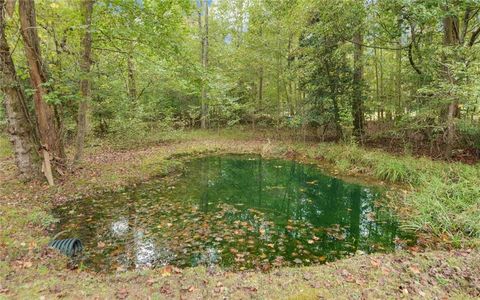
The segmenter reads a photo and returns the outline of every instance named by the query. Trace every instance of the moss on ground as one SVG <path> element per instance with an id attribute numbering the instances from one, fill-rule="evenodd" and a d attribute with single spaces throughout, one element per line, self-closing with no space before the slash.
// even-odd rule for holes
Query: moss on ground
<path id="1" fill-rule="evenodd" d="M 398 298 L 402 297 L 441 298 L 445 297 L 474 298 L 480 296 L 480 258 L 478 249 L 468 250 L 466 246 L 474 246 L 479 235 L 475 215 L 479 216 L 478 191 L 478 168 L 405 157 L 396 157 L 379 151 L 369 151 L 350 145 L 284 143 L 261 139 L 250 133 L 243 133 L 237 138 L 234 131 L 209 133 L 203 132 L 175 133 L 175 138 L 152 141 L 142 147 L 136 142 L 134 147 L 114 147 L 112 142 L 87 148 L 85 161 L 63 177 L 55 187 L 48 187 L 42 182 L 23 183 L 15 179 L 15 169 L 12 158 L 7 155 L 1 162 L 0 180 L 0 298 L 25 299 L 39 297 L 96 298 L 181 298 L 196 299 L 228 297 L 232 298 L 311 299 L 320 297 L 331 298 Z M 105 275 L 94 274 L 86 271 L 66 270 L 67 260 L 46 249 L 49 238 L 48 230 L 55 220 L 49 215 L 49 208 L 66 201 L 75 201 L 86 195 L 119 189 L 161 175 L 166 176 L 182 168 L 182 155 L 201 155 L 213 152 L 254 153 L 316 163 L 337 176 L 346 176 L 347 180 L 366 180 L 376 184 L 395 183 L 390 200 L 408 225 L 444 239 L 447 246 L 455 237 L 462 250 L 414 252 L 401 252 L 390 254 L 361 255 L 321 266 L 272 270 L 268 273 L 254 272 L 231 273 L 200 268 L 180 270 L 170 268 Z M 445 214 L 453 219 L 437 219 L 430 206 L 435 204 L 445 208 Z M 431 182 L 436 185 L 435 190 L 426 183 Z M 422 201 L 426 201 L 430 207 L 422 206 Z"/>

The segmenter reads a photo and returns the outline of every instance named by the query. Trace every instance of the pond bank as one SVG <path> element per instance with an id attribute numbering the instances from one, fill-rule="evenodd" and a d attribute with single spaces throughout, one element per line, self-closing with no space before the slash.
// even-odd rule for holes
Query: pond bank
<path id="1" fill-rule="evenodd" d="M 151 270 L 139 273 L 129 272 L 116 275 L 98 275 L 65 269 L 66 261 L 44 248 L 49 239 L 47 228 L 55 221 L 48 212 L 52 206 L 90 194 L 121 189 L 148 179 L 159 174 L 169 175 L 182 165 L 177 158 L 167 159 L 172 155 L 182 153 L 197 155 L 210 152 L 261 153 L 267 156 L 284 157 L 323 164 L 335 175 L 356 175 L 382 185 L 381 179 L 397 182 L 397 191 L 391 195 L 399 211 L 412 211 L 407 198 L 415 186 L 421 186 L 423 170 L 428 169 L 435 179 L 445 169 L 449 170 L 453 186 L 440 191 L 437 201 L 441 201 L 441 192 L 450 193 L 452 188 L 465 191 L 464 195 L 476 196 L 473 176 L 479 171 L 475 167 L 433 162 L 422 159 L 411 168 L 409 158 L 397 160 L 387 154 L 362 150 L 357 147 L 329 145 L 286 144 L 249 136 L 234 136 L 223 134 L 190 133 L 177 136 L 172 140 L 158 141 L 141 148 L 123 148 L 107 145 L 88 148 L 85 162 L 72 173 L 67 174 L 57 186 L 49 188 L 42 183 L 30 183 L 26 185 L 14 179 L 15 169 L 11 157 L 1 158 L 0 183 L 0 297 L 58 296 L 77 297 L 139 297 L 156 294 L 161 298 L 179 297 L 190 298 L 222 298 L 225 294 L 240 297 L 276 298 L 291 297 L 300 299 L 322 295 L 326 297 L 360 295 L 367 288 L 366 296 L 374 298 L 423 296 L 427 298 L 458 295 L 474 297 L 479 295 L 480 258 L 477 250 L 468 250 L 476 245 L 477 228 L 470 214 L 458 214 L 463 220 L 459 225 L 471 228 L 472 238 L 465 234 L 447 233 L 448 224 L 443 224 L 442 235 L 430 230 L 439 239 L 445 239 L 445 249 L 452 245 L 462 246 L 464 250 L 415 252 L 400 252 L 388 255 L 377 254 L 372 256 L 360 255 L 326 265 L 304 268 L 274 270 L 267 274 L 251 272 L 220 274 L 202 269 L 185 269 L 180 275 L 176 269 Z M 425 211 L 412 224 L 422 225 L 439 223 Z M 463 208 L 456 205 L 454 214 L 476 204 L 470 198 Z M 427 189 L 421 189 L 419 194 L 426 198 Z"/>

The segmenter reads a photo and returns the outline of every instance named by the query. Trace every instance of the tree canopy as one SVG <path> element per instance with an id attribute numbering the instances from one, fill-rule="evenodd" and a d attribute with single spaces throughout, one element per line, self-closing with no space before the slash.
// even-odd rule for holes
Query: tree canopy
<path id="1" fill-rule="evenodd" d="M 84 148 L 82 136 L 129 135 L 142 135 L 149 129 L 221 128 L 240 125 L 255 128 L 285 129 L 299 136 L 327 140 L 354 140 L 361 143 L 388 145 L 449 158 L 464 150 L 479 154 L 480 144 L 479 108 L 480 2 L 473 0 L 438 1 L 384 0 L 367 1 L 351 0 L 334 1 L 326 0 L 154 0 L 21 0 L 0 2 L 2 10 L 2 31 L 5 41 L 2 51 L 12 58 L 11 64 L 2 58 L 2 90 L 5 101 L 0 110 L 0 121 L 14 137 L 20 127 L 11 122 L 25 123 L 28 128 L 25 138 L 35 145 L 32 149 L 44 149 L 51 157 L 54 173 L 61 171 L 66 162 L 62 160 L 63 147 L 77 144 L 77 152 Z M 15 119 L 9 108 L 14 101 L 26 106 L 21 119 Z M 13 99 L 8 88 L 13 84 L 24 97 Z M 29 151 L 46 162 L 41 151 Z M 15 75 L 6 81 L 8 70 L 15 70 Z M 42 111 L 47 112 L 43 122 Z"/>

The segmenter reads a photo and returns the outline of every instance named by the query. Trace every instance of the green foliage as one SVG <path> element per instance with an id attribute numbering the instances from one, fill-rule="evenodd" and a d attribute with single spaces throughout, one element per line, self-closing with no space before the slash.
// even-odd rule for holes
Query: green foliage
<path id="1" fill-rule="evenodd" d="M 477 123 L 470 120 L 461 120 L 461 121 L 457 123 L 458 129 L 460 135 L 464 140 L 464 144 L 468 145 L 469 146 L 478 150 L 480 150 L 480 127 Z"/>

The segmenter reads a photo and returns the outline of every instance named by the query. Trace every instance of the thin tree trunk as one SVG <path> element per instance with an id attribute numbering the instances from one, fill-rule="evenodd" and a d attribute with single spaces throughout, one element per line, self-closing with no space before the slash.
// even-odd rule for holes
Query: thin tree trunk
<path id="1" fill-rule="evenodd" d="M 363 100 L 362 90 L 363 80 L 363 61 L 362 63 L 363 55 L 363 38 L 362 34 L 361 29 L 358 29 L 353 38 L 355 46 L 354 47 L 354 63 L 353 86 L 353 99 L 352 104 L 353 124 L 354 130 L 353 135 L 361 139 L 364 133 L 364 123 Z"/>
<path id="2" fill-rule="evenodd" d="M 209 13 L 208 0 L 203 1 L 204 6 L 205 20 L 204 30 L 202 42 L 202 64 L 204 71 L 204 78 L 202 78 L 202 93 L 201 97 L 202 101 L 201 106 L 201 129 L 205 129 L 207 126 L 208 106 L 207 101 L 207 85 L 206 78 L 208 70 L 208 58 L 209 36 L 208 38 L 209 32 Z"/>
<path id="3" fill-rule="evenodd" d="M 377 50 L 378 49 L 374 48 L 375 68 L 375 81 L 376 101 L 378 106 L 377 109 L 377 118 L 379 122 L 381 119 L 381 109 L 380 105 L 381 101 L 380 99 L 379 80 L 378 60 L 377 51 Z"/>
<path id="4" fill-rule="evenodd" d="M 136 71 L 135 66 L 132 55 L 129 55 L 127 61 L 128 84 L 128 94 L 131 100 L 131 101 L 135 101 L 137 98 L 137 92 L 135 76 Z"/>
<path id="5" fill-rule="evenodd" d="M 258 109 L 256 110 L 261 110 L 263 99 L 263 89 L 264 83 L 263 85 L 264 79 L 264 70 L 262 65 L 260 68 L 259 75 L 259 79 L 258 96 Z"/>
<path id="6" fill-rule="evenodd" d="M 65 159 L 65 155 L 60 132 L 60 125 L 55 117 L 55 112 L 53 107 L 45 102 L 44 98 L 48 91 L 44 85 L 47 81 L 47 77 L 45 67 L 41 57 L 39 39 L 37 31 L 35 9 L 33 0 L 23 0 L 19 2 L 19 12 L 21 27 L 21 31 L 24 43 L 25 53 L 29 69 L 30 79 L 32 87 L 35 91 L 34 96 L 35 110 L 39 135 L 42 148 L 51 153 L 50 157 L 58 167 Z M 45 164 L 50 164 L 50 162 L 45 162 Z"/>
<path id="7" fill-rule="evenodd" d="M 84 0 L 85 33 L 82 42 L 84 50 L 80 66 L 82 73 L 82 78 L 80 82 L 80 89 L 82 98 L 79 104 L 77 119 L 77 131 L 76 148 L 75 161 L 77 162 L 82 160 L 83 154 L 84 143 L 87 130 L 87 118 L 88 104 L 91 94 L 91 84 L 89 79 L 91 64 L 91 49 L 92 45 L 91 24 L 94 0 Z"/>
<path id="8" fill-rule="evenodd" d="M 5 31 L 5 12 L 6 4 L 5 0 L 0 0 L 0 83 L 1 91 L 5 94 L 4 99 L 8 124 L 8 132 L 14 149 L 15 161 L 22 178 L 27 179 L 31 179 L 36 176 L 38 170 L 35 165 L 35 160 L 37 159 L 36 150 L 36 137 L 33 124 L 32 123 L 27 108 L 25 95 L 18 80 L 14 64 L 6 38 Z"/>
<path id="9" fill-rule="evenodd" d="M 400 35 L 397 40 L 398 48 L 395 52 L 396 66 L 396 74 L 395 85 L 397 105 L 396 118 L 400 117 L 403 115 L 402 92 L 402 53 L 401 46 L 402 48 L 401 41 L 401 19 L 399 19 L 397 25 L 400 32 Z"/>
<path id="10" fill-rule="evenodd" d="M 341 140 L 343 138 L 343 134 L 340 117 L 340 112 L 338 102 L 336 96 L 337 95 L 332 95 L 333 106 L 334 118 L 335 125 L 336 135 L 337 140 Z"/>

